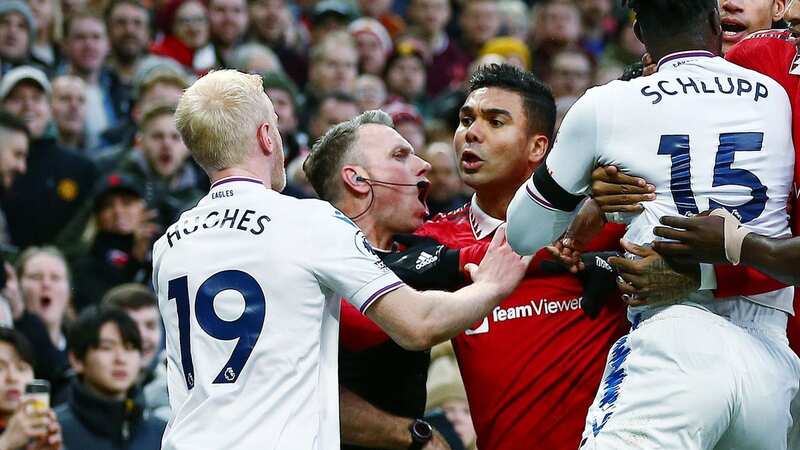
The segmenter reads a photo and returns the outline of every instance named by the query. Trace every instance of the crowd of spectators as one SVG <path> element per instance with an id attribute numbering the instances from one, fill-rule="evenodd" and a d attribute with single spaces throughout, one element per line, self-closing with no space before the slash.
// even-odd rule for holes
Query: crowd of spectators
<path id="1" fill-rule="evenodd" d="M 398 131 L 431 166 L 430 212 L 445 212 L 463 204 L 471 195 L 460 180 L 451 143 L 470 73 L 481 64 L 505 62 L 533 72 L 551 86 L 561 116 L 587 88 L 616 78 L 645 51 L 632 32 L 629 17 L 611 0 L 3 0 L 0 4 L 0 254 L 4 263 L 0 323 L 17 331 L 0 331 L 0 372 L 14 366 L 15 374 L 0 378 L 0 389 L 20 390 L 20 379 L 44 378 L 51 382 L 54 414 L 43 429 L 15 420 L 23 400 L 0 405 L 0 426 L 18 442 L 22 433 L 42 448 L 57 448 L 62 438 L 67 448 L 153 448 L 169 414 L 163 365 L 161 324 L 150 284 L 150 249 L 162 231 L 207 192 L 208 179 L 190 157 L 171 116 L 183 89 L 212 69 L 231 68 L 263 75 L 264 88 L 274 104 L 283 141 L 289 181 L 285 193 L 302 198 L 315 195 L 301 168 L 311 146 L 327 129 L 368 109 L 382 109 L 390 114 Z M 443 362 L 433 365 L 432 408 L 443 408 L 467 448 L 475 447 L 462 390 L 450 382 L 458 373 Z"/>

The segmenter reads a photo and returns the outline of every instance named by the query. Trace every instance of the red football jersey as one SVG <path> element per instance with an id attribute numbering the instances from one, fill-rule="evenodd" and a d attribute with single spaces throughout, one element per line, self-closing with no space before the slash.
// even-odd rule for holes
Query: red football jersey
<path id="1" fill-rule="evenodd" d="M 487 318 L 453 339 L 454 346 L 463 378 L 478 439 L 478 447 L 482 450 L 574 450 L 578 447 L 585 424 L 586 413 L 600 384 L 608 352 L 613 343 L 630 328 L 625 316 L 625 306 L 619 298 L 611 299 L 598 318 L 591 320 L 580 309 L 581 283 L 573 275 L 544 273 L 534 266 L 515 292 L 490 313 Z M 494 231 L 502 222 L 487 215 L 473 204 L 428 222 L 416 233 L 431 237 L 452 248 L 480 248 L 479 242 L 488 245 Z M 622 227 L 612 226 L 613 231 L 603 233 L 604 242 L 598 247 L 614 247 L 622 233 Z M 462 262 L 479 262 L 483 252 L 470 250 L 475 260 Z M 532 264 L 546 256 L 541 251 Z"/>
<path id="2" fill-rule="evenodd" d="M 788 30 L 766 30 L 752 34 L 729 50 L 725 55 L 726 59 L 736 64 L 771 77 L 785 89 L 791 102 L 793 114 L 792 122 L 793 126 L 792 134 L 796 152 L 796 158 L 794 171 L 795 189 L 792 198 L 792 219 L 793 235 L 800 236 L 800 202 L 798 202 L 798 187 L 800 183 L 800 55 L 797 44 L 797 35 Z M 723 289 L 726 284 L 737 289 L 744 287 L 744 294 L 752 294 L 774 290 L 774 284 L 764 280 L 764 276 L 754 270 L 735 267 L 721 271 L 717 268 L 718 286 Z M 800 321 L 796 315 L 790 318 L 788 332 L 790 343 L 795 351 L 800 353 Z M 795 301 L 795 312 L 800 308 L 800 290 L 796 290 Z M 721 294 L 741 295 L 743 291 L 732 290 Z"/>

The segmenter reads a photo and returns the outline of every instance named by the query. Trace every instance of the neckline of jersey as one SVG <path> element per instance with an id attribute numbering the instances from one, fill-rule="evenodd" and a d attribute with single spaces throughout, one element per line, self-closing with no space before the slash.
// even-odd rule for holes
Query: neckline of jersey
<path id="1" fill-rule="evenodd" d="M 218 180 L 211 184 L 210 189 L 214 189 L 220 185 L 231 182 L 249 182 L 263 185 L 263 181 L 258 179 L 254 178 L 239 176 L 231 176 Z"/>
<path id="2" fill-rule="evenodd" d="M 664 64 L 678 59 L 693 58 L 705 57 L 712 58 L 716 56 L 714 54 L 706 50 L 693 50 L 689 51 L 684 51 L 676 52 L 666 55 L 660 59 L 657 66 L 657 70 L 660 70 Z"/>

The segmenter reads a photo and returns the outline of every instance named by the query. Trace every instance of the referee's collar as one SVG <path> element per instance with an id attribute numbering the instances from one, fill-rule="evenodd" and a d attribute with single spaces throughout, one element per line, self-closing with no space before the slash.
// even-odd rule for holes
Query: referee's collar
<path id="1" fill-rule="evenodd" d="M 263 186 L 264 184 L 262 180 L 256 178 L 241 176 L 229 176 L 231 177 L 226 177 L 218 180 L 211 184 L 210 189 L 213 189 L 221 185 L 234 182 L 244 182 L 255 183 Z"/>
<path id="2" fill-rule="evenodd" d="M 480 208 L 477 202 L 475 193 L 472 195 L 469 217 L 470 223 L 474 236 L 478 240 L 482 240 L 492 234 L 504 221 L 491 216 Z"/>
<path id="3" fill-rule="evenodd" d="M 669 54 L 660 59 L 657 66 L 657 70 L 667 69 L 671 68 L 673 69 L 692 60 L 699 58 L 712 58 L 716 55 L 706 50 L 692 50 L 688 51 L 682 51 Z"/>

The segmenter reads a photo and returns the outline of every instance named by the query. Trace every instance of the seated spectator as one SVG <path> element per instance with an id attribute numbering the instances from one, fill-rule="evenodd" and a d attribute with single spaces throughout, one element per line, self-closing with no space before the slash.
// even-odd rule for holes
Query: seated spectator
<path id="1" fill-rule="evenodd" d="M 471 59 L 456 41 L 450 38 L 446 30 L 451 18 L 452 9 L 449 0 L 412 0 L 409 5 L 408 15 L 412 24 L 411 32 L 417 38 L 424 42 L 432 56 L 427 68 L 427 93 L 431 96 L 435 96 L 463 82 Z"/>
<path id="2" fill-rule="evenodd" d="M 618 25 L 612 13 L 614 5 L 611 0 L 578 0 L 577 4 L 580 9 L 583 32 L 583 47 L 595 57 L 601 54 L 605 50 L 606 44 Z"/>
<path id="3" fill-rule="evenodd" d="M 141 365 L 142 342 L 136 324 L 124 311 L 113 307 L 92 307 L 83 311 L 70 330 L 69 360 L 79 377 L 70 384 L 68 402 L 56 408 L 56 414 L 61 426 L 65 446 L 70 449 L 91 449 L 96 450 L 113 449 L 150 450 L 160 448 L 161 439 L 166 425 L 164 421 L 146 413 L 141 390 L 136 383 Z"/>
<path id="4" fill-rule="evenodd" d="M 321 42 L 326 36 L 332 33 L 346 31 L 349 23 L 356 18 L 357 13 L 347 1 L 337 0 L 324 0 L 317 2 L 314 6 L 311 16 L 311 42 L 314 44 Z"/>
<path id="5" fill-rule="evenodd" d="M 393 43 L 385 28 L 377 20 L 370 18 L 361 18 L 356 20 L 349 25 L 348 30 L 355 41 L 359 56 L 359 71 L 363 73 L 381 76 L 384 72 L 387 59 L 393 49 Z"/>
<path id="6" fill-rule="evenodd" d="M 103 147 L 96 155 L 95 160 L 101 171 L 107 172 L 113 169 L 119 161 L 134 144 L 134 138 L 138 130 L 143 112 L 155 103 L 170 104 L 177 104 L 178 100 L 184 89 L 190 85 L 193 79 L 178 63 L 171 59 L 157 56 L 151 56 L 143 59 L 139 65 L 133 80 L 132 99 L 133 103 L 130 116 L 117 127 L 106 131 L 101 137 Z"/>
<path id="7" fill-rule="evenodd" d="M 299 125 L 301 113 L 300 109 L 300 96 L 294 83 L 284 74 L 280 72 L 267 72 L 262 76 L 264 89 L 271 100 L 278 116 L 278 128 L 283 141 L 284 153 L 284 162 L 287 166 L 300 155 L 308 152 L 308 136 L 300 130 Z"/>
<path id="8" fill-rule="evenodd" d="M 98 146 L 100 134 L 110 127 L 114 127 L 130 111 L 130 90 L 105 63 L 110 47 L 105 23 L 101 17 L 87 13 L 78 13 L 69 18 L 65 26 L 65 33 L 63 45 L 67 65 L 64 69 L 64 73 L 80 77 L 86 84 L 86 102 L 87 116 L 92 118 L 85 124 L 89 148 Z"/>
<path id="9" fill-rule="evenodd" d="M 581 97 L 593 83 L 595 78 L 596 64 L 591 54 L 580 48 L 569 48 L 560 50 L 553 55 L 551 67 L 545 80 L 549 85 L 556 101 L 563 97 Z"/>
<path id="10" fill-rule="evenodd" d="M 479 52 L 480 57 L 490 54 L 495 54 L 503 57 L 507 63 L 526 71 L 530 71 L 530 50 L 524 42 L 516 38 L 504 37 L 498 37 L 487 42 Z"/>
<path id="11" fill-rule="evenodd" d="M 381 108 L 391 116 L 396 131 L 411 144 L 412 148 L 416 151 L 421 152 L 425 149 L 426 141 L 425 130 L 422 117 L 414 106 L 399 101 L 395 101 Z"/>
<path id="12" fill-rule="evenodd" d="M 426 98 L 426 69 L 427 57 L 426 50 L 413 40 L 407 40 L 397 44 L 395 51 L 387 61 L 385 74 L 386 86 L 390 96 L 390 101 L 396 99 L 416 106 L 420 111 L 425 112 L 427 103 Z"/>
<path id="13" fill-rule="evenodd" d="M 230 67 L 234 68 L 243 72 L 257 74 L 261 74 L 269 72 L 283 72 L 283 67 L 280 61 L 274 52 L 268 47 L 259 43 L 251 42 L 240 46 L 235 49 L 229 59 Z"/>
<path id="14" fill-rule="evenodd" d="M 28 129 L 23 121 L 7 112 L 0 110 L 0 193 L 8 191 L 12 186 L 17 177 L 26 173 L 27 167 L 27 160 L 30 138 Z M 0 243 L 7 245 L 11 242 L 4 211 L 0 208 Z"/>
<path id="15" fill-rule="evenodd" d="M 251 33 L 254 40 L 267 46 L 275 52 L 284 66 L 287 74 L 295 84 L 302 86 L 306 83 L 308 68 L 308 61 L 306 55 L 306 51 L 310 38 L 305 27 L 298 24 L 287 4 L 286 0 L 249 0 L 249 13 L 251 24 Z"/>
<path id="16" fill-rule="evenodd" d="M 150 17 L 148 9 L 137 0 L 112 0 L 105 13 L 105 19 L 111 49 L 108 60 L 108 66 L 127 89 L 132 89 L 133 81 L 138 65 L 147 56 L 150 39 Z"/>
<path id="17" fill-rule="evenodd" d="M 248 28 L 248 12 L 246 0 L 207 0 L 210 38 L 215 54 L 217 67 L 227 68 L 232 67 L 232 58 L 236 48 L 244 39 Z"/>
<path id="18" fill-rule="evenodd" d="M 86 133 L 86 119 L 87 115 L 86 106 L 86 85 L 81 78 L 71 75 L 61 75 L 52 80 L 52 86 L 51 107 L 57 134 L 57 142 L 64 147 L 83 153 L 88 153 Z"/>
<path id="19" fill-rule="evenodd" d="M 173 223 L 183 211 L 194 205 L 204 194 L 196 187 L 200 184 L 199 175 L 189 160 L 189 152 L 176 128 L 174 119 L 175 105 L 156 105 L 144 112 L 138 137 L 139 149 L 128 154 L 119 164 L 117 172 L 127 177 L 142 190 L 148 208 L 156 210 L 157 214 L 155 221 L 164 228 Z"/>
<path id="20" fill-rule="evenodd" d="M 30 49 L 35 35 L 35 22 L 30 8 L 27 3 L 21 0 L 4 0 L 0 5 L 0 76 L 4 76 L 8 71 L 17 66 L 31 63 Z"/>
<path id="21" fill-rule="evenodd" d="M 53 404 L 57 404 L 62 398 L 63 390 L 67 383 L 67 342 L 64 332 L 66 316 L 68 312 L 71 298 L 71 283 L 69 267 L 62 253 L 54 247 L 29 247 L 16 260 L 16 278 L 19 291 L 11 301 L 14 318 L 14 327 L 23 333 L 34 345 L 37 350 L 35 370 L 38 377 L 51 381 Z"/>
<path id="22" fill-rule="evenodd" d="M 553 55 L 561 49 L 579 45 L 582 32 L 582 25 L 580 11 L 574 2 L 559 0 L 547 0 L 537 4 L 531 19 L 536 24 L 532 28 L 531 44 L 533 65 L 531 70 L 540 78 L 545 79 L 550 68 Z"/>
<path id="23" fill-rule="evenodd" d="M 471 57 L 476 57 L 481 48 L 489 41 L 497 36 L 500 31 L 501 19 L 497 0 L 466 0 L 464 3 L 458 19 L 461 32 L 461 46 Z"/>
<path id="24" fill-rule="evenodd" d="M 0 449 L 15 450 L 19 449 L 32 450 L 59 450 L 62 439 L 60 426 L 52 409 L 48 407 L 43 411 L 34 405 L 34 400 L 26 400 L 24 394 L 26 385 L 34 379 L 34 349 L 24 335 L 12 329 L 0 327 Z"/>
<path id="25" fill-rule="evenodd" d="M 392 10 L 393 4 L 393 0 L 358 0 L 358 6 L 362 16 L 376 19 L 381 23 L 393 39 L 399 36 L 405 31 L 406 25 L 404 19 Z"/>
<path id="26" fill-rule="evenodd" d="M 152 45 L 150 50 L 152 54 L 171 58 L 179 63 L 188 70 L 198 74 L 204 73 L 214 66 L 215 60 L 213 49 L 209 44 L 209 26 L 206 7 L 203 2 L 196 0 L 170 0 L 164 4 L 163 9 L 159 14 L 163 36 Z"/>
<path id="27" fill-rule="evenodd" d="M 355 97 L 361 111 L 381 109 L 386 102 L 388 95 L 385 84 L 382 78 L 371 74 L 365 73 L 358 77 L 355 84 Z"/>
<path id="28" fill-rule="evenodd" d="M 55 70 L 60 62 L 60 44 L 63 25 L 60 0 L 29 0 L 29 5 L 34 18 L 35 28 L 36 33 L 31 50 L 32 59 L 50 71 Z"/>
<path id="29" fill-rule="evenodd" d="M 52 115 L 49 100 L 50 84 L 42 70 L 27 66 L 22 66 L 12 70 L 0 80 L 0 105 L 7 111 L 25 121 L 31 134 L 31 142 L 27 165 L 27 173 L 18 177 L 11 189 L 5 192 L 2 202 L 8 222 L 12 243 L 20 248 L 54 242 L 58 234 L 90 196 L 96 176 L 95 166 L 85 157 L 61 146 L 46 130 Z"/>
<path id="30" fill-rule="evenodd" d="M 335 32 L 328 35 L 310 50 L 310 56 L 309 73 L 307 89 L 310 103 L 318 102 L 324 95 L 334 92 L 341 92 L 349 95 L 353 94 L 355 80 L 357 75 L 358 53 L 355 44 L 349 34 L 342 32 Z"/>
<path id="31" fill-rule="evenodd" d="M 458 162 L 451 142 L 435 142 L 430 144 L 420 156 L 430 164 L 431 168 L 427 175 L 431 183 L 428 193 L 427 204 L 431 215 L 450 212 L 466 204 L 469 199 L 464 190 L 464 185 L 459 175 L 457 166 Z"/>
<path id="32" fill-rule="evenodd" d="M 137 325 L 142 341 L 142 348 L 141 371 L 138 382 L 143 388 L 145 399 L 145 407 L 164 420 L 169 420 L 171 413 L 167 394 L 166 363 L 163 339 L 163 328 L 156 298 L 152 290 L 140 284 L 134 283 L 128 283 L 119 285 L 107 292 L 102 301 L 103 305 L 118 307 L 127 312 Z"/>
<path id="33" fill-rule="evenodd" d="M 527 40 L 529 31 L 530 11 L 528 5 L 523 0 L 508 0 L 499 2 L 498 9 L 500 15 L 501 27 L 500 36 L 506 36 L 517 39 L 523 42 Z"/>
<path id="34" fill-rule="evenodd" d="M 85 253 L 75 259 L 74 265 L 76 298 L 80 300 L 75 305 L 78 312 L 90 305 L 99 303 L 102 297 L 113 287 L 123 283 L 148 281 L 150 272 L 149 255 L 154 238 L 160 227 L 151 221 L 153 213 L 147 210 L 142 196 L 141 187 L 130 179 L 118 174 L 111 174 L 104 177 L 93 203 L 94 234 Z"/>

